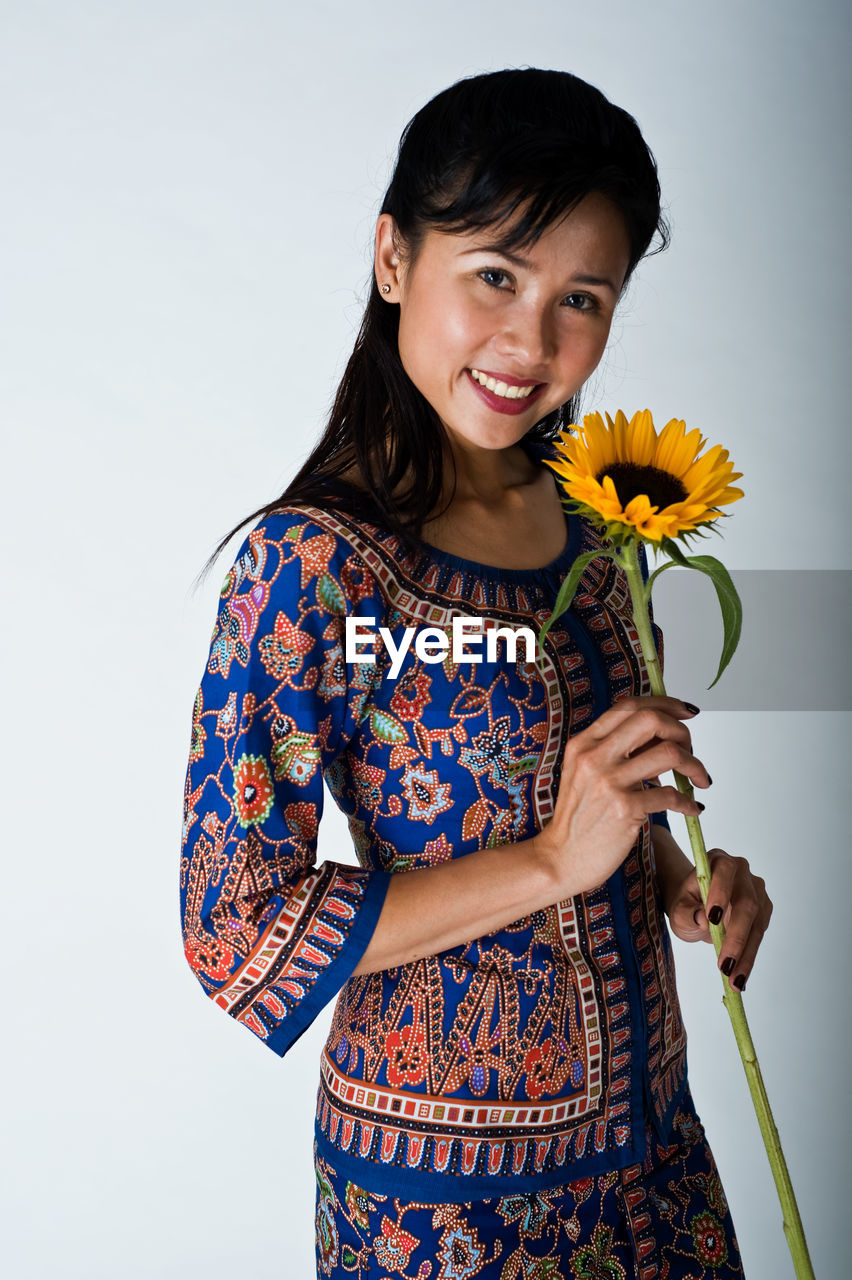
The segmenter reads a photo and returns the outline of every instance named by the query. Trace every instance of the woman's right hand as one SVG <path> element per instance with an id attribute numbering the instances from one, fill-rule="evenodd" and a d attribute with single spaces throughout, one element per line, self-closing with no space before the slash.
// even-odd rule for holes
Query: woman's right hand
<path id="1" fill-rule="evenodd" d="M 674 785 L 645 788 L 642 781 L 675 768 L 698 787 L 710 786 L 710 777 L 704 765 L 692 753 L 691 734 L 682 720 L 693 716 L 682 701 L 668 696 L 647 695 L 621 699 L 583 730 L 569 738 L 563 757 L 561 778 L 553 817 L 535 838 L 536 849 L 566 897 L 598 887 L 610 877 L 632 849 L 646 814 L 666 809 L 696 817 L 703 806 L 680 793 Z"/>
<path id="2" fill-rule="evenodd" d="M 621 700 L 585 729 L 570 738 L 563 757 L 560 786 L 553 818 L 538 834 L 521 841 L 482 847 L 459 857 L 392 875 L 378 922 L 353 975 L 366 974 L 412 962 L 487 936 L 558 901 L 598 887 L 616 870 L 631 849 L 647 813 L 668 808 L 695 815 L 697 803 L 686 799 L 672 786 L 643 788 L 643 781 L 674 766 L 700 786 L 709 786 L 709 774 L 691 752 L 690 733 L 681 720 L 693 714 L 677 699 L 650 695 Z"/>

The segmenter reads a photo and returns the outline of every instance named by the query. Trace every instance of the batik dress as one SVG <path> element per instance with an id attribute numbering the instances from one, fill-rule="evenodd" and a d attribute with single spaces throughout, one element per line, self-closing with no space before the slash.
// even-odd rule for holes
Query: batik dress
<path id="1" fill-rule="evenodd" d="M 338 998 L 321 1062 L 316 1114 L 317 1242 L 320 1275 L 448 1280 L 488 1277 L 626 1276 L 739 1275 L 738 1253 L 720 1184 L 687 1090 L 685 1039 L 653 857 L 652 822 L 668 825 L 664 812 L 649 816 L 621 868 L 601 886 L 439 954 L 377 973 L 352 976 L 376 925 L 391 875 L 530 838 L 552 817 L 566 742 L 621 697 L 650 692 L 623 571 L 606 558 L 588 564 L 571 608 L 549 631 L 540 667 L 534 644 L 574 558 L 601 545 L 596 530 L 579 516 L 566 516 L 566 548 L 541 570 L 507 570 L 468 561 L 426 545 L 407 553 L 383 526 L 343 513 L 330 504 L 286 506 L 251 530 L 225 579 L 205 670 L 195 699 L 186 783 L 180 893 L 186 958 L 210 1000 L 282 1057 L 333 996 Z M 358 865 L 315 861 L 325 787 L 348 819 Z M 543 460 L 548 446 L 529 446 Z"/>

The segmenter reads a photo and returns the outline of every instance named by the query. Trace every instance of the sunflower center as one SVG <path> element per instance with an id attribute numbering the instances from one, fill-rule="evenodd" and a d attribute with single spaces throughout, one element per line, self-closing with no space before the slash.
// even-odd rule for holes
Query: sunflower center
<path id="1" fill-rule="evenodd" d="M 601 484 L 605 475 L 610 475 L 623 508 L 638 495 L 647 495 L 651 506 L 655 506 L 660 510 L 674 503 L 682 502 L 687 496 L 687 490 L 681 481 L 670 473 L 650 466 L 638 466 L 629 462 L 617 462 L 602 470 L 596 479 Z"/>

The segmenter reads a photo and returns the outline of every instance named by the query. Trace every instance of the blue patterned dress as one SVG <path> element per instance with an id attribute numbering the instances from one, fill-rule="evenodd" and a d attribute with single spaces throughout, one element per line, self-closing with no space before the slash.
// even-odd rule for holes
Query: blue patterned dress
<path id="1" fill-rule="evenodd" d="M 533 836 L 552 815 L 565 743 L 621 697 L 650 692 L 623 571 L 605 558 L 587 566 L 571 608 L 548 633 L 544 667 L 510 634 L 525 626 L 535 638 L 576 555 L 602 545 L 591 524 L 566 515 L 567 545 L 555 561 L 539 570 L 498 570 L 427 546 L 406 554 L 389 531 L 329 506 L 287 506 L 251 530 L 225 579 L 207 663 L 195 701 L 185 799 L 180 893 L 186 959 L 211 1001 L 282 1057 L 333 996 L 338 999 L 321 1062 L 316 1116 L 317 1254 L 320 1275 L 454 1280 L 739 1275 L 738 1251 L 718 1178 L 687 1092 L 684 1032 L 653 858 L 652 813 L 622 866 L 604 885 L 434 956 L 381 972 L 352 977 L 376 924 L 390 876 Z M 359 866 L 315 860 L 325 786 L 347 818 Z M 484 633 L 453 646 L 453 618 L 479 619 Z M 366 641 L 355 651 L 346 623 L 354 617 Z M 541 459 L 548 446 L 528 446 Z"/>

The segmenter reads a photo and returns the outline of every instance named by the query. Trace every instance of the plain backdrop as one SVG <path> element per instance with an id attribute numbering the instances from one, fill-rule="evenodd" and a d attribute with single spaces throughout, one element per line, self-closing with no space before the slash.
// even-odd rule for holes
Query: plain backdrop
<path id="1" fill-rule="evenodd" d="M 221 533 L 282 489 L 316 440 L 361 318 L 376 214 L 402 126 L 429 97 L 462 75 L 522 64 L 573 70 L 635 115 L 657 157 L 674 236 L 669 252 L 645 261 L 622 306 L 588 406 L 681 417 L 730 450 L 747 494 L 709 550 L 734 570 L 849 570 L 849 8 L 838 0 L 718 0 L 714 3 L 542 0 L 413 4 L 196 0 L 7 3 L 0 3 L 0 322 L 3 441 L 3 937 L 4 1264 L 15 1280 L 310 1278 L 313 1274 L 312 1126 L 319 1057 L 330 1007 L 283 1061 L 209 1002 L 183 959 L 177 907 L 181 800 L 194 695 L 206 657 L 227 553 L 198 592 L 191 583 Z M 694 748 L 715 777 L 703 823 L 707 843 L 747 856 L 766 878 L 777 909 L 745 999 L 819 1276 L 849 1273 L 849 711 L 735 706 L 692 722 Z M 770 1175 L 708 947 L 676 945 L 694 1092 L 729 1194 L 749 1280 L 792 1276 Z M 804 612 L 792 591 L 778 625 L 814 638 L 838 628 L 830 604 Z M 329 796 L 320 834 L 320 858 L 352 859 L 349 832 Z M 719 654 L 712 656 L 668 691 L 701 704 Z M 673 591 L 657 610 L 665 636 L 689 635 Z M 672 817 L 674 835 L 689 846 L 682 818 Z"/>

